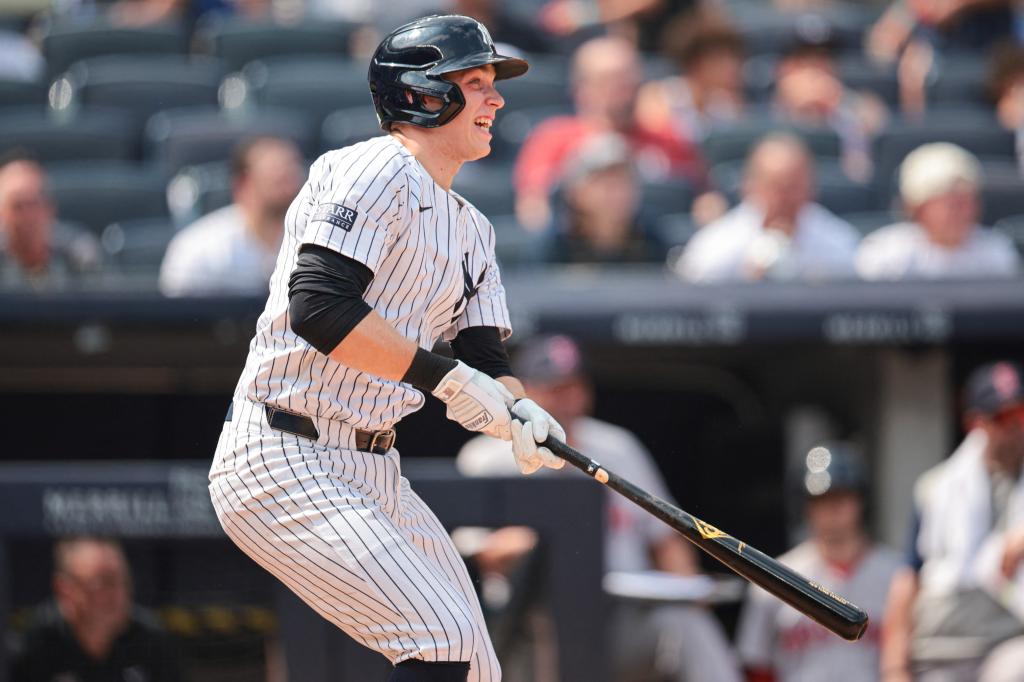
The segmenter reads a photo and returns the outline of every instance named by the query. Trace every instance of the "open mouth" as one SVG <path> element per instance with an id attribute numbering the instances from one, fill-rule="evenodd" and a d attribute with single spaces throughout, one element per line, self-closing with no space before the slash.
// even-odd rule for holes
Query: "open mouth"
<path id="1" fill-rule="evenodd" d="M 487 117 L 482 116 L 475 119 L 474 123 L 477 127 L 489 132 L 493 124 L 493 120 Z"/>

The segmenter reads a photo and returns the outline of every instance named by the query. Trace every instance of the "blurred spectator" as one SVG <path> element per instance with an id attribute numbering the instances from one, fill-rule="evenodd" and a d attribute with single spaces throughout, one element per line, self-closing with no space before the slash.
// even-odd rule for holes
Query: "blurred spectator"
<path id="1" fill-rule="evenodd" d="M 108 15 L 112 23 L 123 26 L 142 26 L 181 21 L 190 5 L 190 0 L 117 0 L 109 6 Z"/>
<path id="2" fill-rule="evenodd" d="M 637 106 L 637 121 L 652 129 L 674 128 L 682 139 L 700 141 L 715 123 L 735 121 L 743 115 L 745 107 L 743 84 L 744 47 L 742 37 L 725 21 L 713 15 L 700 14 L 695 16 L 685 15 L 678 19 L 666 30 L 663 50 L 676 65 L 678 74 L 644 84 L 639 91 Z"/>
<path id="3" fill-rule="evenodd" d="M 13 31 L 0 28 L 0 79 L 31 81 L 41 79 L 45 69 L 45 62 L 39 50 L 26 36 Z"/>
<path id="4" fill-rule="evenodd" d="M 842 165 L 845 172 L 851 179 L 862 182 L 870 179 L 872 170 L 870 151 L 872 138 L 883 128 L 889 115 L 883 102 L 873 94 L 854 91 L 844 86 L 840 78 L 834 56 L 835 45 L 831 30 L 828 26 L 815 23 L 796 23 L 796 37 L 780 57 L 776 68 L 775 87 L 773 105 L 775 115 L 785 121 L 812 127 L 819 126 L 834 129 L 842 143 Z"/>
<path id="5" fill-rule="evenodd" d="M 995 49 L 992 54 L 988 82 L 988 91 L 994 105 L 997 118 L 1004 128 L 1016 134 L 1016 148 L 1019 167 L 1024 173 L 1024 47 L 1007 43 Z"/>
<path id="6" fill-rule="evenodd" d="M 620 38 L 602 37 L 585 42 L 576 52 L 573 59 L 572 85 L 576 114 L 571 116 L 559 116 L 542 122 L 530 133 L 521 150 L 514 173 L 517 218 L 526 229 L 537 230 L 549 223 L 551 215 L 549 195 L 559 180 L 565 162 L 590 135 L 617 131 L 629 141 L 636 159 L 638 171 L 643 178 L 663 178 L 671 176 L 695 176 L 700 168 L 695 150 L 668 129 L 650 129 L 635 119 L 636 96 L 643 76 L 638 53 L 630 43 Z"/>
<path id="7" fill-rule="evenodd" d="M 33 158 L 15 153 L 0 162 L 0 288 L 26 287 L 37 289 L 54 289 L 63 287 L 81 276 L 98 271 L 101 265 L 99 244 L 91 234 L 56 221 L 56 209 L 48 192 L 46 172 Z"/>
<path id="8" fill-rule="evenodd" d="M 974 682 L 1007 682 L 1020 679 L 1024 666 L 1024 611 L 1021 591 L 1024 587 L 1024 575 L 1019 568 L 1024 557 L 1024 483 L 1020 474 L 1024 453 L 1024 378 L 1018 365 L 1000 361 L 974 370 L 966 385 L 963 418 L 967 436 L 951 456 L 919 477 L 914 487 L 914 516 L 905 565 L 895 579 L 889 595 L 883 638 L 882 669 L 884 682 Z"/>
<path id="9" fill-rule="evenodd" d="M 640 51 L 647 53 L 656 51 L 664 35 L 672 29 L 667 27 L 677 19 L 687 15 L 702 4 L 702 0 L 597 0 L 601 22 L 618 34 L 630 39 Z"/>
<path id="10" fill-rule="evenodd" d="M 628 40 L 644 52 L 654 52 L 657 48 L 663 32 L 673 19 L 703 4 L 707 0 L 547 0 L 539 11 L 540 20 L 547 29 L 556 35 L 567 36 L 597 27 Z"/>
<path id="11" fill-rule="evenodd" d="M 516 354 L 512 369 L 533 399 L 552 414 L 566 430 L 567 442 L 641 487 L 666 500 L 672 499 L 651 456 L 631 432 L 589 416 L 594 398 L 578 346 L 565 335 L 531 338 Z M 719 681 L 740 679 L 738 668 L 720 625 L 704 607 L 643 602 L 617 601 L 610 626 L 611 655 L 617 680 L 649 679 Z M 621 496 L 608 491 L 606 505 L 605 571 L 636 575 L 641 579 L 654 570 L 682 576 L 694 576 L 699 569 L 694 550 L 680 535 Z M 458 454 L 456 464 L 462 473 L 471 476 L 511 475 L 517 470 L 509 443 L 480 435 L 469 441 Z M 506 571 L 512 557 L 529 549 L 536 541 L 530 530 L 521 528 L 513 532 L 503 529 L 481 539 L 475 556 L 484 574 Z M 566 475 L 566 469 L 545 471 L 545 475 Z"/>
<path id="12" fill-rule="evenodd" d="M 920 116 L 927 108 L 926 83 L 937 76 L 945 58 L 955 59 L 958 52 L 970 51 L 981 52 L 1002 41 L 1013 39 L 1015 28 L 1014 0 L 895 0 L 870 31 L 866 44 L 867 51 L 875 60 L 886 63 L 897 63 L 901 106 L 905 115 Z"/>
<path id="13" fill-rule="evenodd" d="M 553 230 L 549 231 L 545 261 L 562 263 L 601 262 L 605 263 L 650 262 L 664 262 L 668 247 L 655 235 L 653 222 L 641 210 L 641 189 L 634 172 L 628 143 L 621 136 L 610 134 L 591 137 L 568 162 L 561 184 L 562 209 Z"/>
<path id="14" fill-rule="evenodd" d="M 686 280 L 704 283 L 731 280 L 793 279 L 818 280 L 852 277 L 858 235 L 853 227 L 813 201 L 815 181 L 813 158 L 801 139 L 785 134 L 773 134 L 764 138 L 755 145 L 746 163 L 741 203 L 721 218 L 700 229 L 688 243 L 680 259 L 675 265 L 677 273 Z"/>
<path id="15" fill-rule="evenodd" d="M 495 42 L 507 44 L 527 53 L 541 53 L 553 51 L 553 39 L 542 26 L 523 20 L 520 15 L 508 10 L 506 4 L 496 0 L 451 0 L 451 6 L 449 10 L 453 13 L 472 17 L 484 24 Z"/>
<path id="16" fill-rule="evenodd" d="M 280 249 L 285 215 L 302 182 L 303 164 L 299 151 L 292 142 L 279 138 L 259 137 L 242 142 L 234 152 L 231 164 L 234 203 L 204 216 L 175 236 L 168 247 L 160 270 L 160 290 L 167 296 L 226 294 L 265 294 Z"/>
<path id="17" fill-rule="evenodd" d="M 870 55 L 881 62 L 895 62 L 910 42 L 920 39 L 943 50 L 984 50 L 1000 40 L 1011 38 L 1014 30 L 1013 17 L 1014 0 L 892 0 L 889 7 L 872 28 L 868 36 L 866 47 Z"/>
<path id="18" fill-rule="evenodd" d="M 111 682 L 115 680 L 146 682 L 175 682 L 182 679 L 172 644 L 151 616 L 133 605 L 130 569 L 121 548 L 115 541 L 95 538 L 75 538 L 58 542 L 54 550 L 53 601 L 37 609 L 13 656 L 12 682 Z"/>
<path id="19" fill-rule="evenodd" d="M 949 143 L 932 143 L 921 146 L 909 154 L 900 167 L 899 184 L 902 201 L 911 220 L 879 229 L 864 238 L 857 255 L 857 268 L 862 278 L 876 280 L 959 278 L 995 278 L 1015 276 L 1020 270 L 1019 256 L 1011 240 L 1001 233 L 978 226 L 980 211 L 979 189 L 983 174 L 978 160 L 966 150 Z"/>
<path id="20" fill-rule="evenodd" d="M 864 526 L 865 499 L 868 481 L 863 464 L 850 443 L 837 442 L 812 448 L 806 456 L 799 478 L 809 538 L 778 558 L 786 565 L 864 609 L 869 617 L 868 629 L 860 640 L 853 644 L 844 641 L 760 588 L 751 587 L 739 624 L 736 646 L 751 681 L 795 682 L 836 679 L 845 682 L 870 682 L 878 679 L 881 620 L 890 583 L 900 564 L 897 552 L 871 543 Z"/>

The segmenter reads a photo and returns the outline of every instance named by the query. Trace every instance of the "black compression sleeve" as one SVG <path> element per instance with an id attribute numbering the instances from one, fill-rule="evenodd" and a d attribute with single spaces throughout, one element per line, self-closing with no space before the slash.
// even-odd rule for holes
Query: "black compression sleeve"
<path id="1" fill-rule="evenodd" d="M 509 357 L 502 341 L 500 330 L 494 327 L 471 327 L 461 330 L 451 344 L 454 356 L 468 365 L 493 378 L 512 375 Z"/>
<path id="2" fill-rule="evenodd" d="M 329 354 L 372 309 L 362 297 L 373 276 L 372 271 L 361 263 L 324 247 L 304 244 L 300 249 L 296 267 L 289 278 L 289 316 L 291 329 L 324 355 Z"/>

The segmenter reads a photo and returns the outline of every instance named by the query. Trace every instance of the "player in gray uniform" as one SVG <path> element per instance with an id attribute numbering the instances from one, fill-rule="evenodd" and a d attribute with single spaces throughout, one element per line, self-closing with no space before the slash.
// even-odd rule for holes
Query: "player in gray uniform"
<path id="1" fill-rule="evenodd" d="M 741 614 L 737 636 L 737 648 L 751 682 L 873 682 L 879 679 L 880 636 L 886 596 L 893 577 L 900 564 L 898 553 L 869 541 L 863 526 L 864 497 L 867 481 L 863 465 L 849 444 L 837 442 L 813 448 L 807 454 L 800 482 L 805 496 L 809 538 L 778 558 L 783 563 L 834 592 L 844 595 L 867 612 L 870 619 L 867 631 L 857 643 L 846 642 L 761 589 L 752 586 Z"/>
<path id="2" fill-rule="evenodd" d="M 510 440 L 523 473 L 563 463 L 540 444 L 550 433 L 564 439 L 564 430 L 526 395 L 511 373 L 503 342 L 512 331 L 494 250 L 494 230 L 486 218 L 449 187 L 462 164 L 489 154 L 492 122 L 504 102 L 493 83 L 524 74 L 527 62 L 498 54 L 484 26 L 469 17 L 446 15 L 423 18 L 394 30 L 377 48 L 369 69 L 370 90 L 384 136 L 325 154 L 313 164 L 308 179 L 286 214 L 284 238 L 264 309 L 219 442 L 210 475 L 210 494 L 224 530 L 244 552 L 277 577 L 329 621 L 395 664 L 391 682 L 498 681 L 501 673 L 469 577 L 444 528 L 402 477 L 392 427 L 404 416 L 420 408 L 428 392 L 447 404 L 447 416 L 470 430 Z M 430 352 L 439 339 L 451 342 L 455 360 Z"/>

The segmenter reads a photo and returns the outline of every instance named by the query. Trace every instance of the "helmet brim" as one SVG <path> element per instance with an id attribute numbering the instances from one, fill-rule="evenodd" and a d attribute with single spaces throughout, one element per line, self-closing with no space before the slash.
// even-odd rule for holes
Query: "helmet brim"
<path id="1" fill-rule="evenodd" d="M 481 52 L 446 61 L 428 70 L 427 73 L 431 75 L 441 75 L 461 70 L 483 66 L 489 64 L 495 67 L 495 80 L 509 79 L 523 75 L 529 68 L 528 62 L 522 59 L 489 52 Z"/>

